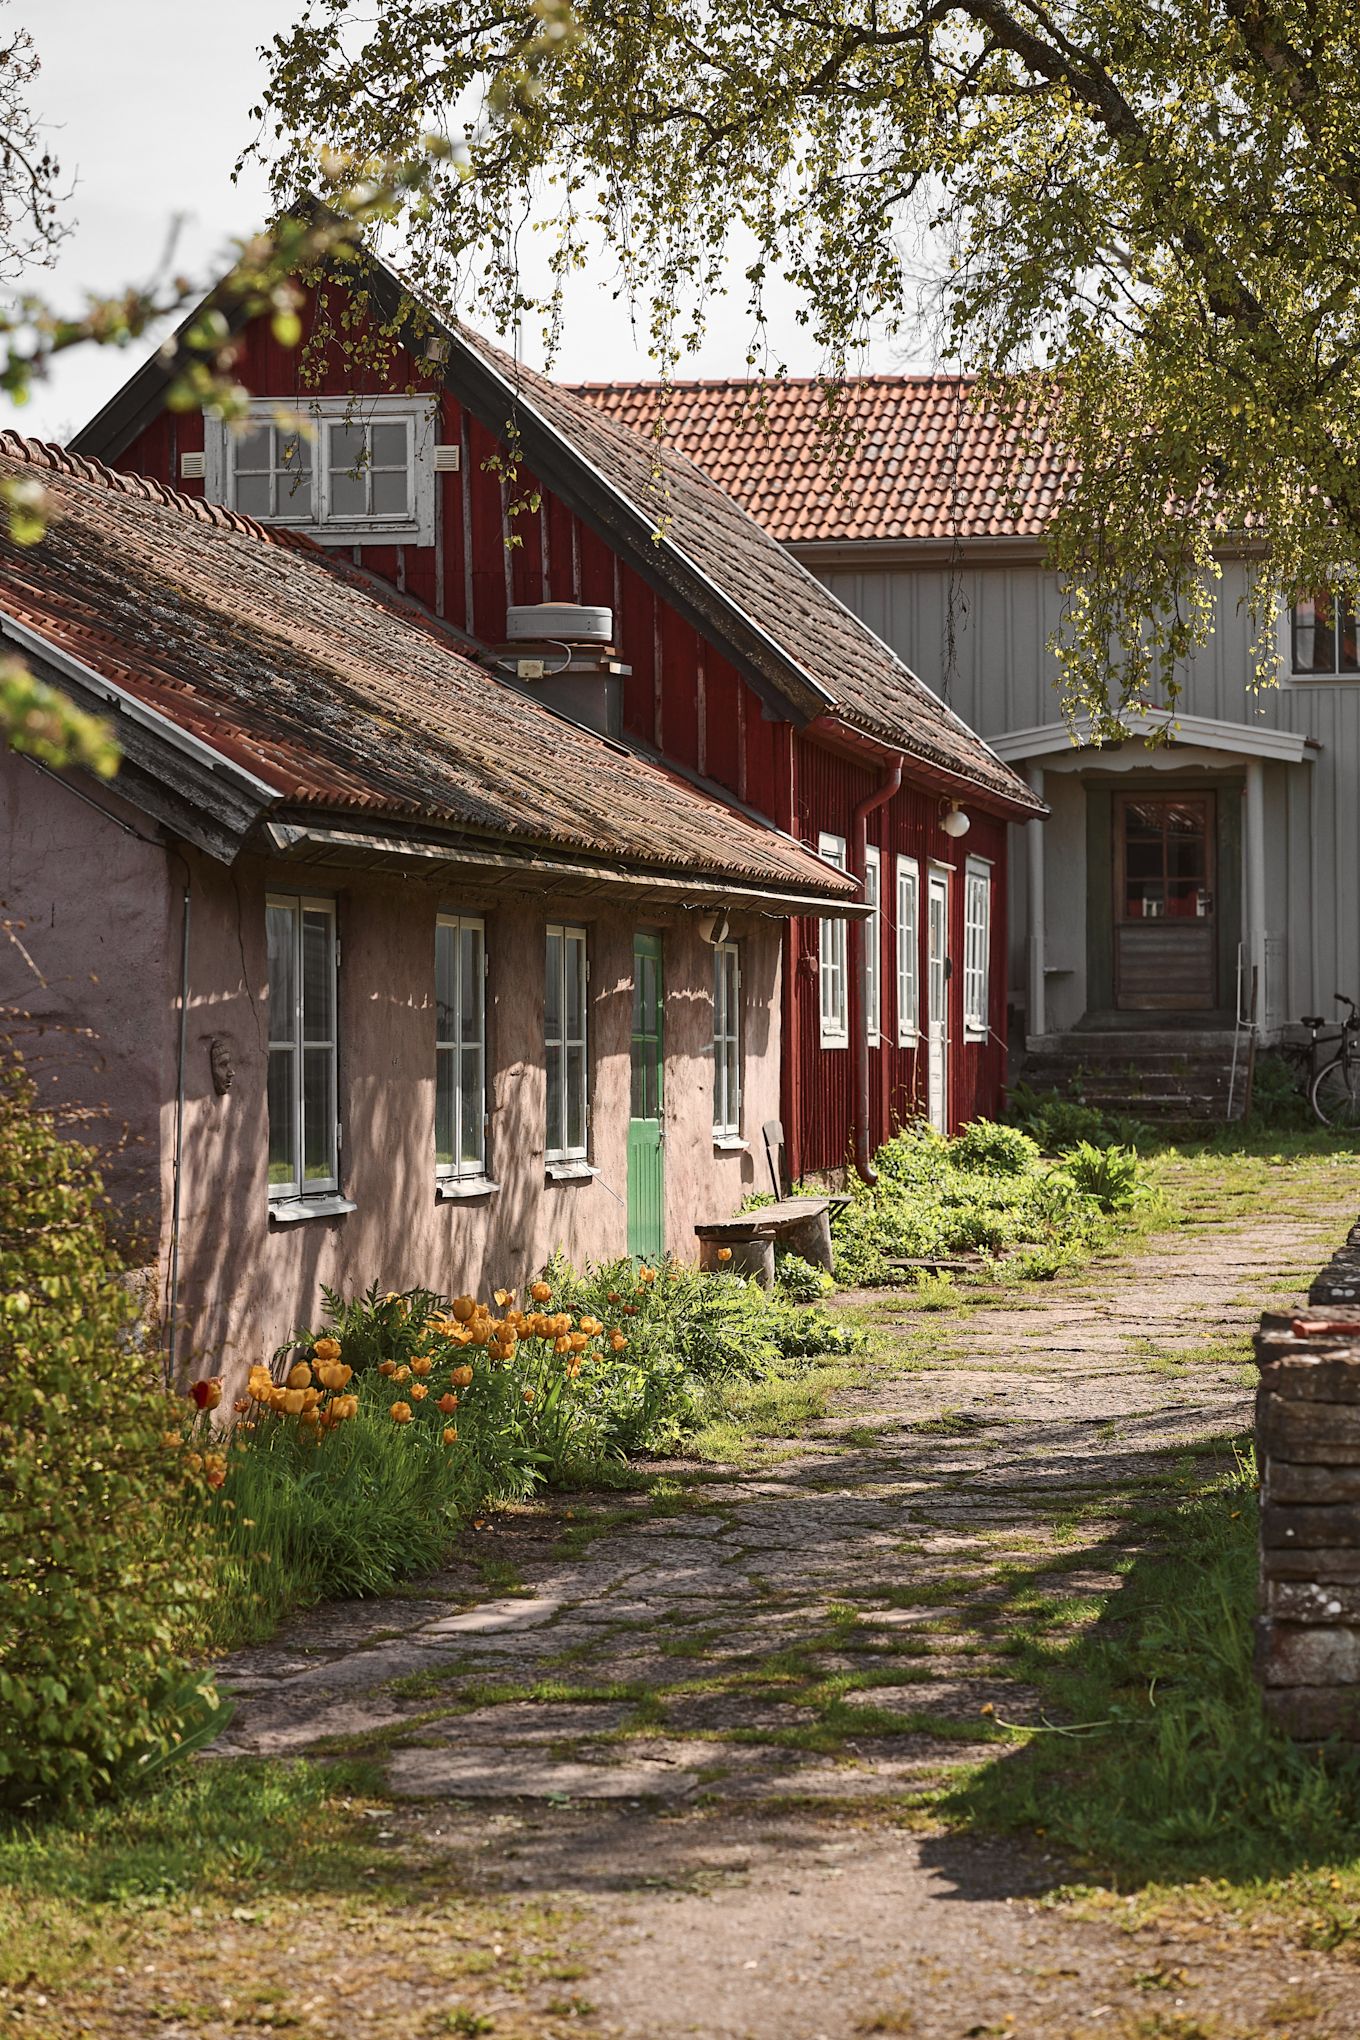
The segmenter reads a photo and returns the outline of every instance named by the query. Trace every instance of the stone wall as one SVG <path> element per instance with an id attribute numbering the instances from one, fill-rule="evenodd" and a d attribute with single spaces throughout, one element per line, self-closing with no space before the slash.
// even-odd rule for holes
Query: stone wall
<path id="1" fill-rule="evenodd" d="M 1308 1312 L 1297 1316 L 1265 1315 L 1254 1343 L 1261 1377 L 1256 1406 L 1256 1441 L 1261 1476 L 1260 1551 L 1261 1600 L 1256 1659 L 1267 1714 L 1286 1733 L 1300 1740 L 1360 1739 L 1360 1229 L 1359 1224 L 1310 1288 Z"/>

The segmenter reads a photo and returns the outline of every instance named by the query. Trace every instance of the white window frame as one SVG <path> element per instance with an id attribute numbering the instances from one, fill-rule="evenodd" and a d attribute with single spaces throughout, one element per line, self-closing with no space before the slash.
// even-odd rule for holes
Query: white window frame
<path id="1" fill-rule="evenodd" d="M 249 407 L 248 425 L 286 428 L 294 418 L 311 441 L 312 506 L 307 516 L 289 516 L 285 511 L 263 521 L 303 531 L 323 545 L 390 544 L 433 545 L 435 522 L 435 462 L 436 418 L 429 398 L 339 396 L 302 399 L 255 399 Z M 401 517 L 330 515 L 329 427 L 334 424 L 362 426 L 403 423 L 407 429 L 410 470 L 408 513 Z M 234 432 L 223 422 L 207 420 L 205 434 L 205 496 L 236 509 Z"/>
<path id="2" fill-rule="evenodd" d="M 336 1200 L 339 1190 L 339 1153 L 338 978 L 339 956 L 336 905 L 334 898 L 268 892 L 265 908 L 290 912 L 293 918 L 293 1005 L 287 1017 L 277 1013 L 268 995 L 268 1054 L 288 1053 L 292 1056 L 291 1097 L 293 1154 L 297 1171 L 303 1171 L 306 1148 L 304 1053 L 328 1051 L 330 1062 L 330 1093 L 335 1107 L 328 1130 L 330 1169 L 324 1179 L 299 1173 L 287 1182 L 268 1183 L 270 1206 L 305 1205 L 312 1199 Z M 324 916 L 329 924 L 329 992 L 332 1023 L 327 1042 L 304 1039 L 303 932 L 307 914 Z"/>
<path id="3" fill-rule="evenodd" d="M 715 1140 L 740 1142 L 742 1125 L 742 1077 L 741 972 L 739 944 L 730 941 L 714 944 L 714 1058 L 713 1131 Z"/>
<path id="4" fill-rule="evenodd" d="M 545 1093 L 545 1159 L 548 1164 L 583 1164 L 588 1160 L 590 1133 L 589 1031 L 588 1027 L 589 987 L 589 954 L 586 928 L 568 924 L 548 924 L 545 941 L 545 974 L 551 967 L 551 950 L 555 937 L 559 943 L 559 1009 L 562 1027 L 556 1039 L 549 1036 L 546 998 L 544 1017 Z M 568 1109 L 568 1050 L 580 1047 L 580 1106 L 581 1142 L 554 1146 L 549 1139 L 550 1118 L 548 1096 L 553 1060 L 557 1059 L 562 1100 L 562 1129 L 564 1142 L 571 1115 Z M 576 1014 L 567 1011 L 567 955 L 570 944 L 578 947 L 580 1000 Z"/>
<path id="5" fill-rule="evenodd" d="M 871 1046 L 879 1045 L 882 1037 L 882 855 L 877 846 L 865 845 L 864 902 L 873 910 L 864 923 L 863 979 L 864 1017 L 867 1038 Z"/>
<path id="6" fill-rule="evenodd" d="M 964 880 L 964 972 L 963 999 L 965 1040 L 985 1040 L 989 1032 L 990 958 L 993 866 L 990 860 L 970 856 L 966 861 Z"/>
<path id="7" fill-rule="evenodd" d="M 1317 671 L 1295 667 L 1295 612 L 1299 605 L 1280 603 L 1278 646 L 1279 670 L 1291 686 L 1360 686 L 1360 671 Z M 1353 608 L 1360 612 L 1360 590 L 1356 590 L 1350 597 Z M 1336 622 L 1334 618 L 1332 629 L 1335 644 Z"/>
<path id="8" fill-rule="evenodd" d="M 440 1188 L 449 1194 L 466 1185 L 488 1186 L 486 1008 L 487 953 L 484 921 L 481 917 L 440 913 L 436 917 L 436 964 L 435 1175 Z M 480 1072 L 477 1090 L 477 1126 L 479 1155 L 474 1161 L 463 1159 L 464 1139 L 462 1069 L 469 1051 L 476 1054 Z M 476 935 L 476 961 L 473 967 L 479 977 L 478 1023 L 475 1037 L 470 1043 L 462 1036 L 464 935 Z M 451 1163 L 438 1159 L 438 1132 L 440 1113 L 440 1072 L 442 1056 L 451 1056 L 453 1072 L 451 1106 L 453 1134 Z M 449 1038 L 439 1033 L 439 947 L 442 937 L 452 941 L 452 968 L 454 1032 Z"/>
<path id="9" fill-rule="evenodd" d="M 848 976 L 847 921 L 843 918 L 819 920 L 819 959 L 820 1045 L 824 1050 L 848 1047 Z M 845 837 L 822 831 L 818 839 L 818 855 L 842 873 L 847 870 Z"/>
<path id="10" fill-rule="evenodd" d="M 920 1024 L 920 874 L 917 859 L 899 855 L 896 862 L 896 919 L 897 1037 L 899 1046 L 915 1048 L 919 1042 Z"/>

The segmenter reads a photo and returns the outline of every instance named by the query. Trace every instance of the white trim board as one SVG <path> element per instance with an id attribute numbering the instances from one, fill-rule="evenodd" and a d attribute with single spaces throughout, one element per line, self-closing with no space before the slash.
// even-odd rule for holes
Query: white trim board
<path id="1" fill-rule="evenodd" d="M 1188 715 L 1153 711 L 1127 717 L 1128 736 L 1134 741 L 1171 732 L 1168 744 L 1156 747 L 1158 755 L 1168 759 L 1178 748 L 1187 747 L 1296 764 L 1310 763 L 1319 747 L 1315 741 L 1295 732 Z M 987 738 L 992 750 L 1006 763 L 1065 755 L 1070 759 L 1080 756 L 1085 764 L 1100 763 L 1099 752 L 1111 752 L 1107 769 L 1134 769 L 1128 754 L 1107 743 L 1092 741 L 1090 719 L 1080 717 L 1073 726 L 1063 720 Z"/>

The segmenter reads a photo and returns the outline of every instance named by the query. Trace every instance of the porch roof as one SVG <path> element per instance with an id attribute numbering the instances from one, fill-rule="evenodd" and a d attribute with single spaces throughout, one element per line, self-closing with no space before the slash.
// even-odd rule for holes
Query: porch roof
<path id="1" fill-rule="evenodd" d="M 1293 764 L 1311 763 L 1320 747 L 1316 740 L 1293 731 L 1159 710 L 1131 713 L 1124 719 L 1128 737 L 1161 748 L 1194 748 Z M 1111 752 L 1120 746 L 1096 735 L 1089 717 L 1079 717 L 1071 724 L 1063 720 L 1006 733 L 989 739 L 992 749 L 1011 765 L 1060 756 L 1069 758 L 1084 751 Z"/>

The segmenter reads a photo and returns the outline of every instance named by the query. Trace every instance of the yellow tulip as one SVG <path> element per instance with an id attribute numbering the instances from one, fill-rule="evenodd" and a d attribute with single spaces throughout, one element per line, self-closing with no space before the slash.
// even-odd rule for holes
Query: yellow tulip
<path id="1" fill-rule="evenodd" d="M 314 1359 L 326 1363 L 339 1360 L 341 1353 L 341 1346 L 339 1341 L 332 1337 L 326 1336 L 315 1341 L 313 1349 Z"/>
<path id="2" fill-rule="evenodd" d="M 289 1389 L 302 1389 L 311 1384 L 312 1375 L 310 1366 L 304 1362 L 300 1362 L 292 1367 L 287 1377 L 287 1385 Z"/>

